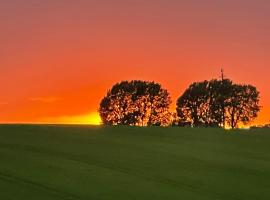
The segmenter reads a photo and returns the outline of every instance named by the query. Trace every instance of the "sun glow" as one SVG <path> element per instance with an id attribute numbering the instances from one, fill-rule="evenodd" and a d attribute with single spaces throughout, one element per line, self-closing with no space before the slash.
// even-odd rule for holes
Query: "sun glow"
<path id="1" fill-rule="evenodd" d="M 64 116 L 53 118 L 48 118 L 42 119 L 40 120 L 44 123 L 48 122 L 58 124 L 77 124 L 94 125 L 99 125 L 101 124 L 101 120 L 99 115 L 97 112 L 93 112 L 85 115 L 68 116 Z"/>

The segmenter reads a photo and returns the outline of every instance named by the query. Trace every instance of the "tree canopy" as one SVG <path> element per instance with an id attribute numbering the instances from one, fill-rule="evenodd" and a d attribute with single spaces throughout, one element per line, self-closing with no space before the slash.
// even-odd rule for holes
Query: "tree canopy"
<path id="1" fill-rule="evenodd" d="M 187 125 L 195 127 L 203 126 L 218 127 L 223 127 L 227 126 L 235 129 L 240 124 L 246 124 L 257 117 L 257 115 L 260 109 L 259 102 L 259 93 L 255 87 L 251 85 L 234 84 L 231 80 L 227 79 L 223 80 L 218 80 L 214 79 L 210 81 L 196 82 L 190 85 L 188 89 L 186 89 L 182 96 L 179 97 L 177 101 L 177 107 L 178 125 Z"/>
<path id="2" fill-rule="evenodd" d="M 131 81 L 123 81 L 114 85 L 107 93 L 107 95 L 101 100 L 100 104 L 99 111 L 103 124 L 108 125 L 134 125 L 141 126 L 154 125 L 161 126 L 168 125 L 170 122 L 170 114 L 169 109 L 171 102 L 171 98 L 167 90 L 162 88 L 160 84 L 153 82 L 144 81 L 136 80 Z"/>
<path id="3" fill-rule="evenodd" d="M 103 124 L 108 125 L 122 125 L 145 126 L 163 126 L 172 125 L 198 127 L 224 127 L 236 128 L 240 125 L 246 125 L 256 118 L 260 110 L 259 99 L 259 93 L 255 87 L 251 85 L 233 83 L 230 79 L 226 79 L 222 78 L 222 80 L 213 79 L 209 81 L 195 82 L 190 85 L 178 99 L 176 103 L 176 113 L 170 113 L 171 98 L 167 90 L 162 88 L 160 84 L 153 82 L 137 80 L 128 81 L 124 81 L 117 83 L 108 91 L 106 96 L 101 100 L 100 104 L 99 111 Z"/>

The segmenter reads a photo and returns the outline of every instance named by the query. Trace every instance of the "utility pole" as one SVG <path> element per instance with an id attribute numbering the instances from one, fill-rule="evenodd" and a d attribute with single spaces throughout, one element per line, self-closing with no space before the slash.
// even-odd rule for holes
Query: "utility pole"
<path id="1" fill-rule="evenodd" d="M 222 94 L 222 118 L 223 128 L 225 128 L 226 122 L 225 117 L 226 119 L 225 112 L 225 104 L 224 100 L 225 102 L 224 94 Z M 225 75 L 224 77 L 224 71 L 222 67 L 221 70 L 221 76 L 222 86 L 224 90 L 224 79 Z"/>
<path id="2" fill-rule="evenodd" d="M 221 74 L 222 84 L 224 80 L 224 71 L 222 67 L 221 70 Z"/>

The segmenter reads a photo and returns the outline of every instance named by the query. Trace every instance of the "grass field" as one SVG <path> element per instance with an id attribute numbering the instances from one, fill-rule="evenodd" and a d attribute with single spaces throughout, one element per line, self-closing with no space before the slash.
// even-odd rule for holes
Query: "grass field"
<path id="1" fill-rule="evenodd" d="M 7 125 L 0 125 L 0 200 L 56 200 L 61 199 L 74 200 L 78 199 L 97 200 L 127 200 L 131 199 L 146 200 L 164 200 L 168 199 L 203 200 L 270 200 L 270 131 L 266 129 L 245 131 L 227 131 L 216 129 L 160 128 L 112 127 L 48 126 Z"/>

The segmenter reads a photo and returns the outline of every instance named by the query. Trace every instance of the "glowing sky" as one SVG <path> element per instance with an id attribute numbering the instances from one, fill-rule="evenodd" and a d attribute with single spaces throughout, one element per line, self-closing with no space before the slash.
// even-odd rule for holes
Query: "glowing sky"
<path id="1" fill-rule="evenodd" d="M 270 23 L 270 0 L 134 0 L 0 0 L 0 122 L 71 123 L 98 123 L 97 109 L 100 100 L 114 83 L 126 79 L 138 79 L 155 80 L 168 89 L 175 100 L 191 82 L 219 77 L 220 69 L 223 65 L 227 76 L 237 82 L 252 83 L 261 91 L 261 101 L 263 108 L 257 123 L 270 123 Z"/>

